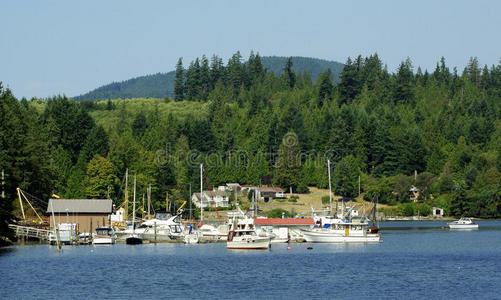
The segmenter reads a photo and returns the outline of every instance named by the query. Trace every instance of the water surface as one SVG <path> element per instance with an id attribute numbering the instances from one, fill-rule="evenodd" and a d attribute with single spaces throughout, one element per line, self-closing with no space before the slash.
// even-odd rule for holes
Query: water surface
<path id="1" fill-rule="evenodd" d="M 273 244 L 271 251 L 228 251 L 223 243 L 195 245 L 171 244 L 149 244 L 133 246 L 122 244 L 110 246 L 64 246 L 59 254 L 53 246 L 44 245 L 8 247 L 0 250 L 0 299 L 67 298 L 83 299 L 136 297 L 143 299 L 178 298 L 259 299 L 266 298 L 318 299 L 349 298 L 427 298 L 438 299 L 473 298 L 492 299 L 501 297 L 501 221 L 479 221 L 480 229 L 472 231 L 446 230 L 446 222 L 391 222 L 381 223 L 383 242 L 372 244 L 313 244 L 313 250 L 306 249 L 312 244 Z"/>

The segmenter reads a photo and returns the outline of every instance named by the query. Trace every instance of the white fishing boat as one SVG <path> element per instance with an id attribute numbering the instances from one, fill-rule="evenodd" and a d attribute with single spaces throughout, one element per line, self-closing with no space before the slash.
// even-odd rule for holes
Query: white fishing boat
<path id="1" fill-rule="evenodd" d="M 350 208 L 345 215 L 345 211 L 340 215 L 336 213 L 336 217 L 332 216 L 314 216 L 315 225 L 310 230 L 302 230 L 302 234 L 306 242 L 315 243 L 355 243 L 376 242 L 380 242 L 380 234 L 369 230 L 369 223 L 367 218 L 352 217 Z M 329 188 L 330 208 L 329 212 L 332 212 L 332 198 L 330 168 L 330 162 L 328 159 L 327 163 L 329 180 Z M 341 190 L 339 189 L 341 196 L 342 196 Z"/>
<path id="2" fill-rule="evenodd" d="M 246 216 L 237 205 L 241 218 L 238 218 L 238 215 L 234 215 L 232 221 L 229 225 L 229 230 L 227 238 L 227 249 L 270 249 L 270 237 L 263 233 L 257 235 L 254 224 L 254 219 L 246 217 Z"/>
<path id="3" fill-rule="evenodd" d="M 258 236 L 254 230 L 250 229 L 237 229 L 229 232 L 228 236 L 227 245 L 227 249 L 242 249 L 265 250 L 270 248 L 270 238 L 266 236 Z"/>
<path id="4" fill-rule="evenodd" d="M 352 242 L 356 243 L 375 242 L 380 242 L 380 233 L 369 233 L 369 223 L 364 219 L 356 219 L 351 221 L 332 217 L 322 217 L 322 221 L 319 227 L 315 227 L 309 230 L 302 230 L 303 236 L 307 242 L 316 243 L 348 243 Z"/>
<path id="5" fill-rule="evenodd" d="M 449 222 L 448 225 L 450 229 L 478 229 L 478 224 L 473 222 L 471 218 L 465 217 L 461 218 L 460 219 L 460 220 Z"/>
<path id="6" fill-rule="evenodd" d="M 92 243 L 93 245 L 114 244 L 116 238 L 112 228 L 108 227 L 100 227 L 96 228 L 96 234 L 93 235 Z"/>

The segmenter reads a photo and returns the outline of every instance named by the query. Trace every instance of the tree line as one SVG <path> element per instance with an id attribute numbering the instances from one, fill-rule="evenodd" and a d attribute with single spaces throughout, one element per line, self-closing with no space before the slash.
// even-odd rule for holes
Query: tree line
<path id="1" fill-rule="evenodd" d="M 341 73 L 339 84 L 334 84 L 330 70 L 320 73 L 315 83 L 308 72 L 294 73 L 291 59 L 287 60 L 280 77 L 262 67 L 259 54 L 252 53 L 245 62 L 238 51 L 225 63 L 218 57 L 194 59 L 185 70 L 181 58 L 177 64 L 174 88 L 174 99 L 112 100 L 97 102 L 76 102 L 63 96 L 46 99 L 17 100 L 10 90 L 0 87 L 0 168 L 6 172 L 5 197 L 1 202 L 2 233 L 6 231 L 6 223 L 12 219 L 17 186 L 47 200 L 54 193 L 67 198 L 112 198 L 117 205 L 122 204 L 125 170 L 137 175 L 140 195 L 151 184 L 155 209 L 165 209 L 166 192 L 172 202 L 188 200 L 190 184 L 195 190 L 199 183 L 199 164 L 204 163 L 211 186 L 233 181 L 243 184 L 271 184 L 305 194 L 310 186 L 328 187 L 326 159 L 331 159 L 335 176 L 332 183 L 348 198 L 357 197 L 359 179 L 362 195 L 369 200 L 378 195 L 380 202 L 393 204 L 409 202 L 408 191 L 412 184 L 421 190 L 422 201 L 444 208 L 450 216 L 500 217 L 501 183 L 501 64 L 481 67 L 476 58 L 471 58 L 463 72 L 449 70 L 443 57 L 432 72 L 415 70 L 410 59 L 404 60 L 392 74 L 377 56 L 348 58 Z"/>

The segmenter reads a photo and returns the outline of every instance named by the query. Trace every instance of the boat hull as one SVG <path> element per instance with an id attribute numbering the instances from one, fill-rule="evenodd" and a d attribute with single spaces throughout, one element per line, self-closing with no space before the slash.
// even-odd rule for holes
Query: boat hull
<path id="1" fill-rule="evenodd" d="M 449 228 L 452 229 L 465 229 L 469 230 L 474 229 L 478 229 L 478 224 L 449 224 Z"/>
<path id="2" fill-rule="evenodd" d="M 143 240 L 141 238 L 137 237 L 130 237 L 126 238 L 126 244 L 136 245 L 137 244 L 142 244 L 143 242 Z"/>
<path id="3" fill-rule="evenodd" d="M 227 244 L 227 249 L 238 249 L 257 250 L 265 250 L 269 249 L 270 245 L 270 240 L 268 239 L 247 239 L 249 240 L 235 241 L 228 241 Z"/>
<path id="4" fill-rule="evenodd" d="M 95 245 L 99 245 L 114 244 L 114 239 L 111 237 L 98 237 L 100 238 L 94 237 L 92 241 L 92 244 Z"/>
<path id="5" fill-rule="evenodd" d="M 315 243 L 357 243 L 376 242 L 380 242 L 380 234 L 353 235 L 348 235 L 348 236 L 338 233 L 334 232 L 322 231 L 303 231 L 303 236 L 306 242 Z"/>

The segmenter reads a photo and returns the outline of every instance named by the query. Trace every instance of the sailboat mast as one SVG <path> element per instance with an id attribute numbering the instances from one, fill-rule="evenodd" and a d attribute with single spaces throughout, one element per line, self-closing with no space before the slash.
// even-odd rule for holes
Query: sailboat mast
<path id="1" fill-rule="evenodd" d="M 332 198 L 331 181 L 330 163 L 330 160 L 327 160 L 328 170 L 329 189 L 329 196 L 330 210 L 331 215 L 333 211 L 332 204 Z M 336 208 L 336 216 L 337 214 L 337 206 Z"/>
<path id="2" fill-rule="evenodd" d="M 133 222 L 132 220 L 133 228 L 133 233 L 134 235 L 135 227 L 135 212 L 136 196 L 136 173 L 134 176 L 134 187 L 133 204 Z"/>
<path id="3" fill-rule="evenodd" d="M 203 200 L 202 202 L 203 196 L 203 164 L 200 164 L 200 199 L 201 203 L 200 207 L 201 207 L 200 221 L 203 221 Z"/>
<path id="4" fill-rule="evenodd" d="M 125 182 L 125 188 L 124 198 L 125 207 L 124 205 L 125 212 L 124 219 L 126 223 L 128 219 L 128 168 L 126 169 Z"/>
<path id="5" fill-rule="evenodd" d="M 151 184 L 150 184 L 147 191 L 148 205 L 148 218 L 150 218 L 150 214 L 151 198 Z"/>

